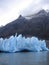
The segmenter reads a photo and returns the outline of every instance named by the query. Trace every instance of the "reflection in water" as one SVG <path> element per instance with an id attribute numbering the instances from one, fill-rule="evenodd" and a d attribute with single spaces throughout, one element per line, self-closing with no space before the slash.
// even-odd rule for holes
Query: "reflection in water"
<path id="1" fill-rule="evenodd" d="M 23 53 L 25 52 L 17 53 L 0 53 L 0 65 L 49 65 L 49 52 L 45 51 L 47 52 L 27 52 Z"/>
<path id="2" fill-rule="evenodd" d="M 49 52 L 47 52 L 47 65 L 49 65 Z"/>

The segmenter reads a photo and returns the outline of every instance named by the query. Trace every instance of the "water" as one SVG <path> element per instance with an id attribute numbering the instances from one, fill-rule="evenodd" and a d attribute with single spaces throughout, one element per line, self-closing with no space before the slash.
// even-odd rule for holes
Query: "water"
<path id="1" fill-rule="evenodd" d="M 41 52 L 26 52 L 14 53 L 0 53 L 0 65 L 49 65 L 49 52 L 48 51 L 45 51 Z"/>

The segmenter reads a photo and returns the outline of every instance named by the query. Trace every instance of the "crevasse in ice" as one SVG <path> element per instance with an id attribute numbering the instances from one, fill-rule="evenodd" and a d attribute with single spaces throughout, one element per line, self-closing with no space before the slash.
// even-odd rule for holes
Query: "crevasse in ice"
<path id="1" fill-rule="evenodd" d="M 26 49 L 26 50 L 38 52 L 41 51 L 45 51 L 49 50 L 46 46 L 46 44 L 45 40 L 40 40 L 36 37 L 26 37 L 28 38 L 22 37 L 22 34 L 21 34 L 17 36 L 17 33 L 15 36 L 11 36 L 11 37 L 7 39 L 8 38 L 2 39 L 4 38 L 0 38 L 0 51 L 10 52 L 14 52 L 21 51 Z"/>

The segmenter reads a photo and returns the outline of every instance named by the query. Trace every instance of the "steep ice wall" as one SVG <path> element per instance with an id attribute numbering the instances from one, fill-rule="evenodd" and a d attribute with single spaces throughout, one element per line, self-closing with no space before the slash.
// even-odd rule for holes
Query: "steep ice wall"
<path id="1" fill-rule="evenodd" d="M 45 40 L 40 40 L 36 37 L 33 37 L 29 38 L 31 37 L 24 38 L 26 37 L 22 37 L 21 33 L 20 35 L 16 36 L 18 35 L 12 36 L 11 37 L 7 39 L 5 38 L 6 39 L 0 38 L 0 51 L 10 52 L 14 52 L 21 51 L 25 49 L 29 51 L 39 52 L 42 51 L 48 51 L 49 50 L 46 46 L 46 44 Z"/>

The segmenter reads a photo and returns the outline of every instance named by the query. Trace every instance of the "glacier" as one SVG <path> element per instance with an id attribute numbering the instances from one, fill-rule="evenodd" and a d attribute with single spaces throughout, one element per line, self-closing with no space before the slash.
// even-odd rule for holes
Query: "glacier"
<path id="1" fill-rule="evenodd" d="M 49 50 L 46 46 L 46 44 L 45 40 L 40 40 L 36 37 L 32 36 L 33 37 L 27 37 L 26 39 L 25 35 L 23 38 L 22 34 L 19 34 L 17 37 L 17 33 L 15 36 L 11 36 L 7 39 L 8 38 L 2 39 L 4 38 L 0 38 L 0 51 L 11 52 L 17 52 L 18 50 L 18 52 L 26 49 L 27 50 L 33 52 L 48 51 Z"/>

